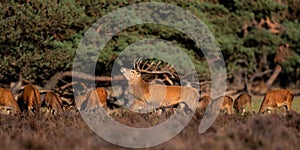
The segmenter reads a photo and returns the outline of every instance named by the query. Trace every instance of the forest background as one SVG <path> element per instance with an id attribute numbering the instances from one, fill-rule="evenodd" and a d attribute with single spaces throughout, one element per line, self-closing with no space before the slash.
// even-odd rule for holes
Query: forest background
<path id="1" fill-rule="evenodd" d="M 195 0 L 160 0 L 154 2 L 162 2 L 175 5 L 189 11 L 203 21 L 215 37 L 222 51 L 225 61 L 229 86 L 229 90 L 247 91 L 256 94 L 263 94 L 267 89 L 275 87 L 293 89 L 296 94 L 300 94 L 300 23 L 300 0 Z M 127 0 L 106 1 L 102 0 L 84 0 L 80 1 L 74 0 L 58 0 L 54 1 L 42 0 L 17 0 L 13 1 L 3 0 L 0 4 L 0 83 L 6 86 L 13 82 L 18 81 L 21 77 L 27 81 L 43 87 L 50 81 L 52 77 L 59 73 L 71 71 L 74 57 L 78 46 L 85 33 L 93 23 L 108 13 L 121 7 L 140 2 L 149 2 L 140 0 L 135 1 Z M 98 59 L 96 71 L 96 76 L 109 76 L 115 59 L 122 50 L 132 43 L 147 38 L 153 37 L 169 41 L 179 46 L 187 53 L 195 65 L 201 82 L 210 81 L 210 73 L 204 57 L 200 49 L 194 42 L 181 32 L 165 26 L 152 24 L 144 24 L 131 27 L 115 35 L 107 44 Z"/>

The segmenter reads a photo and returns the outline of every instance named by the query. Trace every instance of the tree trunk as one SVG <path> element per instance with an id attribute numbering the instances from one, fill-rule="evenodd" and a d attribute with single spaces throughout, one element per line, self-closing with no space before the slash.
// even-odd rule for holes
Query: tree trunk
<path id="1" fill-rule="evenodd" d="M 267 88 L 269 89 L 273 84 L 277 78 L 282 69 L 283 68 L 279 65 L 276 65 L 275 70 L 271 76 L 266 83 Z"/>
<path id="2" fill-rule="evenodd" d="M 244 89 L 244 85 L 242 81 L 243 77 L 241 72 L 236 72 L 234 73 L 233 74 L 234 79 L 233 82 L 233 88 L 231 89 L 238 90 L 243 90 Z"/>

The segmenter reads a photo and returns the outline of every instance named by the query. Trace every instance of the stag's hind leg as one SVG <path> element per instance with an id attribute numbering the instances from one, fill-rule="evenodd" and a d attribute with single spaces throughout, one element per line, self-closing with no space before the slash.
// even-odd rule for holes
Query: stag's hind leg
<path id="1" fill-rule="evenodd" d="M 33 106 L 28 106 L 27 109 L 27 113 L 31 115 L 34 115 L 34 110 Z"/>
<path id="2" fill-rule="evenodd" d="M 265 107 L 263 102 L 262 105 L 260 108 L 259 113 L 265 113 L 265 111 L 268 111 L 266 107 L 266 105 Z"/>
<path id="3" fill-rule="evenodd" d="M 225 106 L 225 108 L 223 110 L 223 112 L 229 114 L 229 115 L 233 114 L 233 111 L 231 105 L 229 105 Z"/>
<path id="4" fill-rule="evenodd" d="M 232 106 L 230 105 L 228 105 L 228 113 L 229 115 L 233 114 Z"/>
<path id="5" fill-rule="evenodd" d="M 287 99 L 287 110 L 290 111 L 292 107 L 292 103 L 294 98 L 294 94 L 292 93 L 290 94 L 289 95 Z"/>
<path id="6" fill-rule="evenodd" d="M 252 113 L 253 113 L 252 107 L 251 103 L 248 104 L 248 108 L 251 114 Z"/>
<path id="7" fill-rule="evenodd" d="M 246 108 L 242 108 L 242 112 L 241 115 L 244 115 L 246 112 Z"/>
<path id="8" fill-rule="evenodd" d="M 290 105 L 293 104 L 289 101 L 288 101 L 286 106 L 286 110 L 289 111 L 290 111 L 292 106 Z"/>

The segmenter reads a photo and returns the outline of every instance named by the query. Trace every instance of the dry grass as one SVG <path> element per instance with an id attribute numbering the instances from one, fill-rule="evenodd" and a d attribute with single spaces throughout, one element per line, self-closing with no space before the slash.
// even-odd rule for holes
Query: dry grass
<path id="1" fill-rule="evenodd" d="M 208 131 L 203 134 L 198 134 L 198 127 L 202 117 L 202 113 L 196 113 L 186 128 L 178 135 L 166 143 L 150 148 L 153 149 L 297 149 L 300 145 L 300 114 L 293 112 L 287 114 L 253 115 L 247 114 L 244 116 L 236 115 L 228 115 L 220 114 L 212 126 Z M 82 119 L 78 112 L 65 112 L 64 114 L 55 116 L 33 115 L 24 114 L 13 116 L 0 116 L 0 141 L 1 149 L 17 150 L 22 149 L 73 149 L 79 150 L 84 149 L 126 149 L 109 143 L 99 137 L 90 130 Z M 119 121 L 128 125 L 147 126 L 151 126 L 159 122 L 168 118 L 172 113 L 166 112 L 159 117 L 149 114 L 138 114 L 122 110 L 120 110 L 113 116 Z"/>

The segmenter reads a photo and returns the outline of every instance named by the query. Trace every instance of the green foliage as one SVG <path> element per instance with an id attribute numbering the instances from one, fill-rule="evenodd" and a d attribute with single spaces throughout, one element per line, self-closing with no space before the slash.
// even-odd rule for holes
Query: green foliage
<path id="1" fill-rule="evenodd" d="M 300 40 L 300 25 L 299 20 L 295 20 L 293 21 L 285 21 L 281 24 L 283 25 L 285 30 L 285 34 L 283 35 L 284 39 L 296 46 L 298 47 L 294 49 L 299 52 L 299 46 L 298 44 Z"/>
<path id="2" fill-rule="evenodd" d="M 250 12 L 254 14 L 255 14 L 255 18 L 258 19 L 268 16 L 272 16 L 273 14 L 283 10 L 283 9 L 287 9 L 287 6 L 279 4 L 273 0 L 259 0 L 255 1 L 243 0 L 229 0 L 231 1 L 224 0 L 220 0 L 221 3 L 231 11 L 235 12 L 235 13 L 240 15 L 246 12 Z"/>
<path id="3" fill-rule="evenodd" d="M 52 76 L 55 70 L 63 70 L 70 67 L 71 59 L 73 57 L 78 41 L 75 41 L 79 30 L 82 34 L 85 25 L 81 22 L 85 21 L 84 9 L 77 6 L 71 1 L 60 1 L 60 3 L 49 1 L 38 0 L 29 3 L 15 2 L 10 2 L 4 3 L 0 6 L 3 11 L 0 22 L 0 32 L 3 34 L 0 37 L 0 55 L 5 57 L 5 62 L 1 61 L 1 74 L 7 75 L 11 75 L 15 77 L 20 73 L 28 79 L 42 79 L 48 76 Z M 49 70 L 53 73 L 48 74 Z"/>
<path id="4" fill-rule="evenodd" d="M 87 30 L 93 23 L 103 16 L 112 11 L 121 7 L 140 2 L 148 2 L 141 0 L 135 1 L 119 0 L 113 1 L 99 0 L 95 1 L 89 0 L 80 1 L 68 0 L 52 1 L 46 0 L 36 0 L 32 1 L 8 1 L 0 3 L 0 70 L 0 74 L 14 80 L 18 78 L 19 72 L 27 79 L 37 82 L 48 79 L 56 73 L 62 71 L 71 70 L 74 56 L 79 43 Z M 272 68 L 274 63 L 274 57 L 278 46 L 287 43 L 290 45 L 290 49 L 293 53 L 292 57 L 286 59 L 282 64 L 285 72 L 291 73 L 291 80 L 297 80 L 297 76 L 299 76 L 295 70 L 299 69 L 300 63 L 299 59 L 300 49 L 300 32 L 299 17 L 300 11 L 299 2 L 294 0 L 289 0 L 282 3 L 278 3 L 273 0 L 259 0 L 255 1 L 243 0 L 204 0 L 200 1 L 192 0 L 185 1 L 155 0 L 158 2 L 164 2 L 182 7 L 201 19 L 213 34 L 218 42 L 223 54 L 229 74 L 236 72 L 246 72 L 251 75 L 260 71 L 260 59 L 262 55 L 266 55 L 268 63 L 266 68 Z M 209 77 L 210 73 L 205 59 L 200 49 L 188 36 L 173 28 L 160 25 L 148 24 L 143 24 L 131 27 L 124 30 L 113 37 L 106 45 L 100 55 L 94 54 L 86 54 L 81 57 L 89 57 L 98 60 L 96 72 L 98 75 L 105 74 L 109 74 L 115 59 L 125 48 L 138 41 L 148 38 L 153 38 L 162 39 L 171 42 L 182 49 L 189 57 L 195 65 L 197 71 L 202 80 L 210 79 Z M 268 17 L 277 22 L 283 27 L 283 32 L 277 35 L 270 33 L 267 28 L 250 27 L 245 37 L 242 28 L 246 23 L 254 21 L 258 22 Z M 128 14 L 124 14 L 124 17 L 133 17 Z M 172 57 L 171 54 L 165 57 Z"/>
<path id="5" fill-rule="evenodd" d="M 277 47 L 281 44 L 283 44 L 279 36 L 277 36 L 264 29 L 260 29 L 262 30 L 254 30 L 252 31 L 245 37 L 244 44 L 245 47 L 250 47 L 255 48 L 253 47 L 259 48 L 255 51 L 259 54 L 275 54 Z"/>

